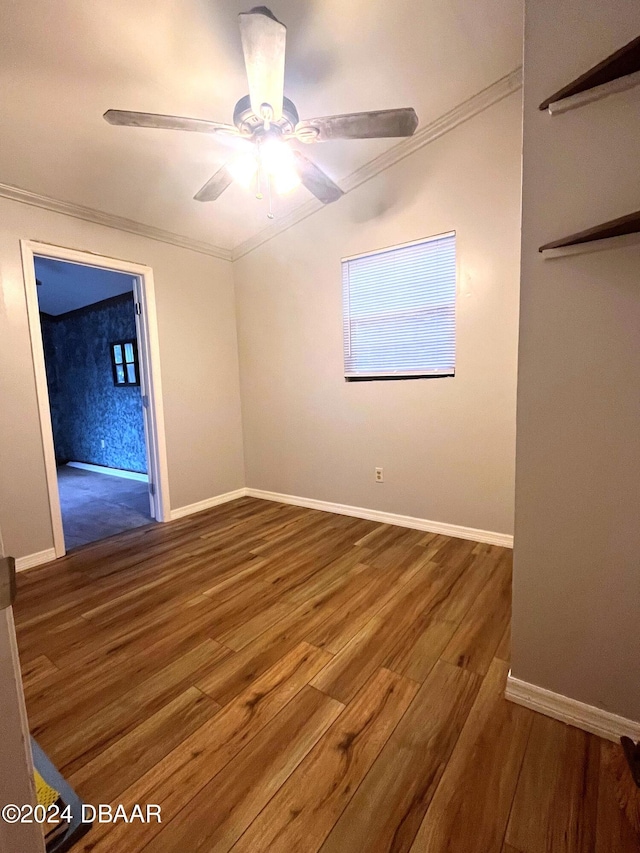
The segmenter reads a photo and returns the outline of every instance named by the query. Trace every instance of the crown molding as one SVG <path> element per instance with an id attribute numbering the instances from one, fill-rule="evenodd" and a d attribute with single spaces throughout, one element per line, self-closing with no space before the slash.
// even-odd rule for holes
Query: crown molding
<path id="1" fill-rule="evenodd" d="M 230 250 L 132 220 L 73 203 L 59 200 L 10 185 L 0 183 L 0 197 L 107 227 L 130 233 L 160 242 L 173 245 L 228 261 L 232 261 L 232 254 Z"/>
<path id="2" fill-rule="evenodd" d="M 506 97 L 522 88 L 522 67 L 518 67 L 511 72 L 432 122 L 419 129 L 413 136 L 403 140 L 353 172 L 340 182 L 340 186 L 346 194 L 490 107 Z M 312 199 L 257 234 L 236 246 L 232 253 L 232 260 L 236 261 L 308 217 L 325 208 L 322 202 Z"/>

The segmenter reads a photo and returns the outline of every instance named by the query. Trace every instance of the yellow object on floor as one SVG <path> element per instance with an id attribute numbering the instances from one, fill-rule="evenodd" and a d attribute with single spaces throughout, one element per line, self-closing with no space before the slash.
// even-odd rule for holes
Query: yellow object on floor
<path id="1" fill-rule="evenodd" d="M 47 808 L 56 803 L 60 797 L 59 793 L 45 781 L 38 771 L 34 769 L 34 774 L 38 806 L 39 804 Z"/>

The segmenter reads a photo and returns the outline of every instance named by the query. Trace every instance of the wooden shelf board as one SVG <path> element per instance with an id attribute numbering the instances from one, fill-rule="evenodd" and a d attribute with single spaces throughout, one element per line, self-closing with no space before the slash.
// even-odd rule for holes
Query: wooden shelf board
<path id="1" fill-rule="evenodd" d="M 605 84 L 640 71 L 640 36 L 639 36 L 555 93 L 540 104 L 539 109 L 546 110 L 551 104 L 585 91 Z"/>
<path id="2" fill-rule="evenodd" d="M 640 210 L 619 218 L 585 230 L 558 240 L 547 243 L 539 248 L 540 252 L 582 244 L 636 233 L 640 233 Z"/>
<path id="3" fill-rule="evenodd" d="M 549 104 L 548 110 L 551 115 L 554 115 L 572 110 L 614 94 L 629 90 L 640 85 L 640 71 L 639 71 L 585 91 L 562 99 Z"/>

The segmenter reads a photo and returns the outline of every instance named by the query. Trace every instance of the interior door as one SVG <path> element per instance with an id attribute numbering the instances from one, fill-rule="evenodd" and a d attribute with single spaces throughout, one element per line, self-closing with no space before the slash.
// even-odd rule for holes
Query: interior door
<path id="1" fill-rule="evenodd" d="M 156 439 L 153 420 L 151 416 L 150 401 L 150 385 L 149 366 L 146 362 L 146 325 L 143 321 L 142 314 L 143 307 L 139 277 L 135 277 L 133 283 L 133 290 L 135 310 L 136 333 L 137 337 L 140 381 L 140 391 L 142 396 L 147 468 L 149 480 L 149 492 L 150 512 L 152 519 L 158 519 L 159 513 L 157 509 L 156 496 L 154 453 L 156 445 Z"/>
<path id="2" fill-rule="evenodd" d="M 10 569 L 4 558 L 2 539 L 0 534 L 0 571 L 2 578 L 0 585 L 0 810 L 9 804 L 18 806 L 35 805 L 36 801 L 30 740 L 17 647 L 14 622 L 7 580 Z M 0 853 L 44 853 L 45 849 L 42 828 L 36 823 L 12 823 L 0 817 Z"/>

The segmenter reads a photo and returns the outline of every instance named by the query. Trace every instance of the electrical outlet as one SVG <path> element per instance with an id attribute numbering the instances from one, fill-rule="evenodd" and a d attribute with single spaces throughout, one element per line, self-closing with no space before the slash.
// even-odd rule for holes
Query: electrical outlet
<path id="1" fill-rule="evenodd" d="M 104 449 L 105 447 L 105 440 L 101 440 L 101 448 Z"/>
<path id="2" fill-rule="evenodd" d="M 378 467 L 376 468 L 375 469 L 375 482 L 380 483 L 384 482 L 383 472 L 383 468 L 379 467 Z"/>

